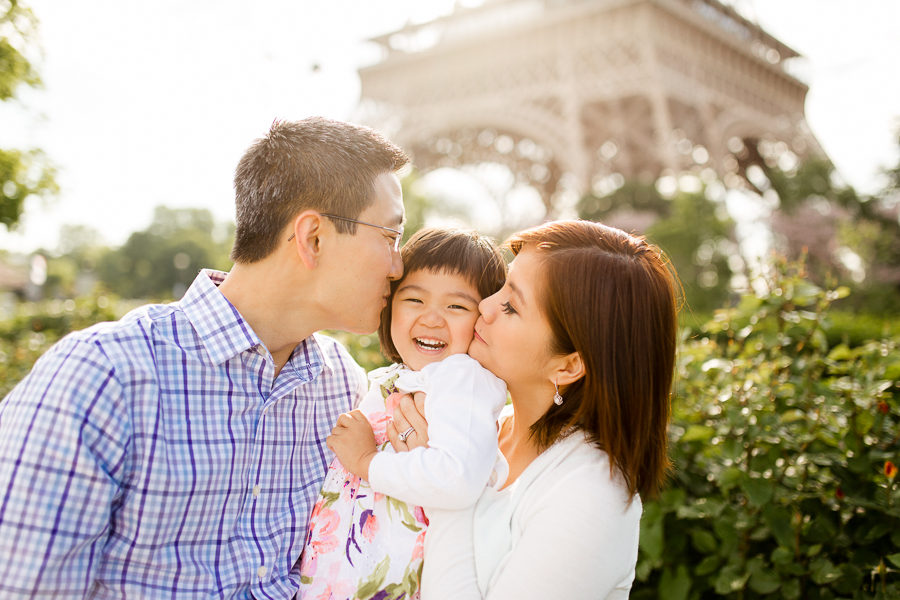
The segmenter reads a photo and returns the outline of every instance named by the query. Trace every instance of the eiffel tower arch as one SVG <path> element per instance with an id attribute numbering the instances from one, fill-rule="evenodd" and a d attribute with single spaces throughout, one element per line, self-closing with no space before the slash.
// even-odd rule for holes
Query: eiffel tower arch
<path id="1" fill-rule="evenodd" d="M 786 151 L 801 159 L 824 155 L 803 117 L 807 87 L 785 69 L 800 55 L 728 7 L 714 0 L 489 0 L 471 9 L 458 5 L 452 14 L 428 23 L 411 25 L 372 40 L 382 48 L 381 61 L 361 69 L 361 119 L 384 131 L 410 152 L 420 171 L 493 161 L 509 167 L 519 183 L 529 184 L 540 192 L 550 218 L 558 213 L 558 195 L 567 189 L 583 194 L 626 179 L 654 180 L 661 175 L 711 169 L 731 186 L 743 185 L 746 167 L 755 160 L 774 160 Z"/>

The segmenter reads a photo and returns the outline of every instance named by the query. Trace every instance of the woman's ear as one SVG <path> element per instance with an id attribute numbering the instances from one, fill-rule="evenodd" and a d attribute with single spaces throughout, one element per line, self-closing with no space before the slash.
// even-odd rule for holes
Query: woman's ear
<path id="1" fill-rule="evenodd" d="M 553 380 L 557 385 L 567 385 L 573 383 L 585 375 L 585 368 L 583 360 L 578 352 L 574 352 L 568 355 L 562 356 L 557 359 L 559 361 L 552 374 Z"/>
<path id="2" fill-rule="evenodd" d="M 294 221 L 292 242 L 300 260 L 310 270 L 316 268 L 321 254 L 321 242 L 320 238 L 323 232 L 323 218 L 317 211 L 309 210 L 298 215 Z"/>

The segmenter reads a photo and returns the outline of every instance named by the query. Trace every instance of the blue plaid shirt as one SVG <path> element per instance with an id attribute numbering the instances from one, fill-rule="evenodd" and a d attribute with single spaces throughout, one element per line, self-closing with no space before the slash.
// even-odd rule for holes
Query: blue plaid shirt
<path id="1" fill-rule="evenodd" d="M 333 455 L 324 443 L 339 414 L 350 409 L 365 392 L 366 375 L 341 346 L 329 338 L 315 335 L 300 343 L 276 379 L 273 358 L 250 327 L 216 287 L 226 274 L 203 270 L 179 303 L 143 306 L 116 322 L 100 324 L 66 337 L 49 350 L 0 405 L 0 597 L 105 598 L 291 598 L 299 586 L 299 568 L 294 567 L 303 546 L 308 518 Z"/>

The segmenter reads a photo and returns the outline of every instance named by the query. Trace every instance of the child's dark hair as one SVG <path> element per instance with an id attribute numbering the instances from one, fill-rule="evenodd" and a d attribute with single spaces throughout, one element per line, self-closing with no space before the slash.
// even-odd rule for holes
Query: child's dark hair
<path id="1" fill-rule="evenodd" d="M 507 271 L 506 263 L 496 244 L 488 237 L 479 234 L 475 231 L 449 227 L 433 227 L 420 230 L 402 247 L 401 254 L 404 265 L 404 277 L 391 283 L 391 294 L 386 307 L 382 311 L 378 334 L 383 354 L 394 363 L 403 362 L 391 339 L 392 301 L 395 293 L 407 275 L 422 270 L 431 272 L 460 275 L 474 287 L 483 299 L 499 291 L 505 282 Z"/>

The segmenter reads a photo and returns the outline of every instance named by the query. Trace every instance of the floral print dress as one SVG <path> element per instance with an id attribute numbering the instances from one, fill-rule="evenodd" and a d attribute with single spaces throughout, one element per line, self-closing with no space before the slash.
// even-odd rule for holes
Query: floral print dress
<path id="1" fill-rule="evenodd" d="M 348 472 L 336 458 L 331 464 L 317 502 L 313 509 L 301 559 L 301 583 L 298 598 L 306 600 L 369 599 L 383 600 L 418 599 L 422 569 L 423 543 L 428 521 L 422 509 L 373 491 L 367 482 Z M 401 364 L 372 371 L 368 376 L 373 385 L 360 406 L 373 428 L 380 451 L 393 452 L 385 432 L 400 396 L 393 383 L 406 367 Z"/>

